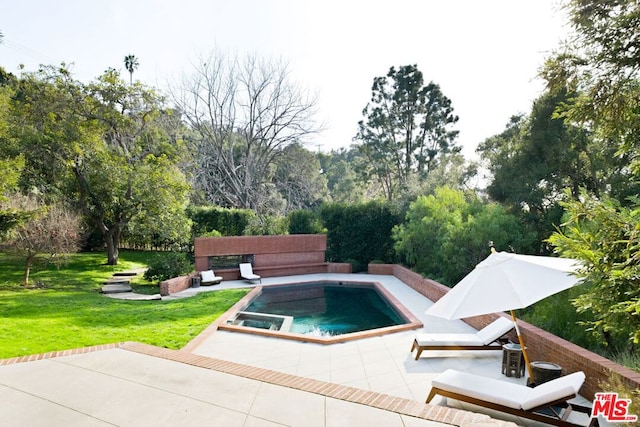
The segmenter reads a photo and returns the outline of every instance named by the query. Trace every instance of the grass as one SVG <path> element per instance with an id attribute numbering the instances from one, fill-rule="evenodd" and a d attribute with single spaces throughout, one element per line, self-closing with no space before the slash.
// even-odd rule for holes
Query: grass
<path id="1" fill-rule="evenodd" d="M 125 341 L 136 341 L 177 350 L 184 346 L 236 302 L 246 294 L 247 290 L 229 290 L 201 293 L 193 297 L 169 301 L 123 301 L 109 298 L 100 293 L 101 284 L 115 272 L 144 267 L 152 252 L 121 252 L 119 266 L 105 266 L 106 253 L 85 253 L 71 255 L 68 263 L 60 266 L 40 266 L 32 271 L 30 282 L 34 285 L 26 288 L 21 285 L 23 273 L 20 260 L 0 254 L 0 314 L 2 321 L 0 332 L 0 358 L 4 358 Z M 157 285 L 148 282 L 140 277 L 135 279 L 132 284 L 137 291 L 148 293 L 158 293 Z"/>

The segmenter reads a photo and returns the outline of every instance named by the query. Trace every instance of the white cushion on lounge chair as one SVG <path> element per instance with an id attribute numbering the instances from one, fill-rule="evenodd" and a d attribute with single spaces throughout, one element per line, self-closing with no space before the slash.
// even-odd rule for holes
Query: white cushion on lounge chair
<path id="1" fill-rule="evenodd" d="M 451 333 L 420 333 L 415 335 L 419 346 L 434 346 L 438 345 L 451 346 L 459 345 L 472 346 L 478 346 L 489 345 L 494 341 L 501 337 L 514 327 L 513 322 L 504 317 L 500 317 L 474 334 L 466 333 L 459 334 Z"/>
<path id="2" fill-rule="evenodd" d="M 420 346 L 452 346 L 459 345 L 480 346 L 484 345 L 483 341 L 478 338 L 476 334 L 434 333 L 436 334 L 424 333 L 419 333 L 414 337 Z"/>
<path id="3" fill-rule="evenodd" d="M 522 402 L 522 409 L 527 410 L 543 405 L 548 402 L 562 398 L 572 394 L 577 394 L 585 380 L 585 374 L 582 372 L 577 372 L 543 383 L 531 389 L 531 393 L 526 400 Z"/>
<path id="4" fill-rule="evenodd" d="M 436 377 L 432 380 L 432 386 L 444 390 L 453 392 L 478 399 L 493 402 L 498 404 L 516 409 L 521 409 L 520 402 L 526 400 L 528 393 L 525 386 L 507 382 L 458 371 L 449 369 Z"/>
<path id="5" fill-rule="evenodd" d="M 526 386 L 449 369 L 432 380 L 432 386 L 437 388 L 516 409 L 529 410 L 571 395 L 577 394 L 584 381 L 585 377 L 584 372 L 577 372 L 542 384 L 534 388 Z"/>
<path id="6" fill-rule="evenodd" d="M 489 344 L 501 337 L 513 328 L 515 327 L 513 321 L 508 319 L 504 317 L 498 317 L 497 319 L 476 333 L 477 337 L 482 340 L 485 345 Z"/>
<path id="7" fill-rule="evenodd" d="M 203 283 L 216 282 L 223 280 L 223 278 L 221 277 L 215 276 L 213 270 L 206 270 L 208 271 L 203 271 L 200 273 L 201 277 L 201 280 Z"/>
<path id="8" fill-rule="evenodd" d="M 258 275 L 253 273 L 252 269 L 252 265 L 249 263 L 241 263 L 240 265 L 239 263 L 240 272 L 240 276 L 250 281 L 253 280 L 258 280 L 262 278 Z"/>

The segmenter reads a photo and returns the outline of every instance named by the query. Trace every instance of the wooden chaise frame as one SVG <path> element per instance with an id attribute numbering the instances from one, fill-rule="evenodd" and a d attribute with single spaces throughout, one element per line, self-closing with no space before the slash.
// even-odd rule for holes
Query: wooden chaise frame
<path id="1" fill-rule="evenodd" d="M 411 353 L 416 349 L 418 349 L 414 360 L 418 360 L 421 354 L 425 350 L 445 350 L 449 351 L 458 350 L 503 350 L 502 345 L 506 344 L 509 342 L 508 338 L 498 338 L 491 343 L 486 345 L 458 345 L 454 344 L 448 345 L 433 345 L 419 346 L 417 339 L 414 339 L 413 344 L 411 348 Z"/>
<path id="2" fill-rule="evenodd" d="M 492 402 L 445 390 L 433 386 L 425 402 L 428 403 L 437 395 L 454 399 L 487 408 L 540 422 L 562 427 L 586 427 L 581 424 L 576 424 L 568 421 L 569 414 L 573 411 L 585 413 L 590 415 L 591 408 L 569 403 L 566 401 L 577 396 L 572 394 L 541 406 L 527 410 L 513 408 Z M 597 427 L 598 423 L 596 418 L 592 418 L 588 426 L 591 427 Z"/>

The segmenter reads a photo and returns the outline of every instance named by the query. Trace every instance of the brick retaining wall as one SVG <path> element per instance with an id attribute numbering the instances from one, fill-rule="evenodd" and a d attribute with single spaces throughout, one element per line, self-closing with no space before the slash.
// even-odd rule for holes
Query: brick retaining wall
<path id="1" fill-rule="evenodd" d="M 587 398 L 593 399 L 596 392 L 614 390 L 602 390 L 601 383 L 607 381 L 611 374 L 618 374 L 625 385 L 634 390 L 640 389 L 640 373 L 634 371 L 545 331 L 519 319 L 518 324 L 524 338 L 530 360 L 538 360 L 556 363 L 562 366 L 564 375 L 578 371 L 583 371 L 587 378 L 580 393 Z M 420 275 L 402 266 L 393 264 L 369 264 L 367 271 L 371 274 L 393 275 L 418 292 L 434 302 L 448 292 L 449 288 L 435 281 L 424 278 Z M 498 314 L 462 319 L 475 328 L 480 329 L 494 320 Z M 514 333 L 509 337 L 514 341 L 518 340 Z"/>
<path id="2" fill-rule="evenodd" d="M 181 276 L 160 282 L 160 296 L 166 296 L 186 289 L 191 286 L 191 278 L 197 275 L 197 273 L 193 273 L 187 276 Z"/>
<path id="3" fill-rule="evenodd" d="M 327 243 L 327 236 L 323 234 L 301 234 L 299 235 L 202 237 L 195 239 L 194 244 L 195 266 L 196 272 L 211 269 L 210 257 L 221 256 L 250 256 L 253 260 L 252 264 L 254 273 L 264 277 L 272 277 L 305 274 L 324 273 L 351 273 L 351 264 L 325 262 L 325 254 Z M 225 280 L 240 280 L 239 268 L 214 269 L 217 276 L 221 276 Z"/>

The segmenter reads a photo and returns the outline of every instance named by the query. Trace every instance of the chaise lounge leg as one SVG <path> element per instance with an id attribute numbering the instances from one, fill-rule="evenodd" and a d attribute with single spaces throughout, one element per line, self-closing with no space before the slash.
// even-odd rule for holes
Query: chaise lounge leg
<path id="1" fill-rule="evenodd" d="M 423 350 L 423 347 L 419 346 L 417 340 L 414 340 L 410 351 L 412 352 L 415 350 L 417 350 L 416 357 L 415 355 L 415 360 L 418 360 Z"/>
<path id="2" fill-rule="evenodd" d="M 427 398 L 426 399 L 425 403 L 429 403 L 435 396 L 437 394 L 437 390 L 436 389 L 432 387 L 432 388 Z"/>

